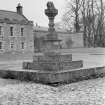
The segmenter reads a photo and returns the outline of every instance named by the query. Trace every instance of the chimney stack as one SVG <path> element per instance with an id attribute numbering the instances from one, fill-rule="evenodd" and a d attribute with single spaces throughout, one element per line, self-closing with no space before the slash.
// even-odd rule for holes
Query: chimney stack
<path id="1" fill-rule="evenodd" d="M 20 3 L 19 3 L 17 7 L 15 8 L 17 8 L 17 12 L 19 15 L 23 15 L 23 11 L 22 8 L 23 8 Z"/>

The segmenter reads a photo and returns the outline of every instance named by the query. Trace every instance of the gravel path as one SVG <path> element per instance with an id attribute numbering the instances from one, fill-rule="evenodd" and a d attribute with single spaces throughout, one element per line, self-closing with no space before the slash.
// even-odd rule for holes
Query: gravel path
<path id="1" fill-rule="evenodd" d="M 71 84 L 58 87 L 52 87 L 44 85 L 33 83 L 21 82 L 13 80 L 10 80 L 0 79 L 0 105 L 105 105 L 105 76 L 104 78 L 100 78 L 91 80 L 87 80 L 76 83 L 73 83 Z"/>

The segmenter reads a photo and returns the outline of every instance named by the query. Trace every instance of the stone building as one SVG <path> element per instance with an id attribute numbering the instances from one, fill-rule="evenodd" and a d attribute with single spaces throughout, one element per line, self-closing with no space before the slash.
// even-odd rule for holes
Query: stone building
<path id="1" fill-rule="evenodd" d="M 75 33 L 71 32 L 71 33 L 66 31 L 62 29 L 57 28 L 56 30 L 58 34 L 58 38 L 62 40 L 61 43 L 61 47 L 64 48 L 79 48 L 84 47 L 83 42 L 83 33 L 82 32 L 78 33 Z M 35 27 L 34 28 L 34 44 L 36 51 L 39 47 L 43 47 L 44 45 L 43 40 L 45 36 L 46 36 L 48 32 L 48 28 L 44 27 L 37 26 Z"/>
<path id="2" fill-rule="evenodd" d="M 14 51 L 23 52 L 32 51 L 33 49 L 33 22 L 28 20 L 23 14 L 22 6 L 19 3 L 18 6 L 16 8 L 16 12 L 4 10 L 0 10 L 0 52 L 16 52 Z"/>

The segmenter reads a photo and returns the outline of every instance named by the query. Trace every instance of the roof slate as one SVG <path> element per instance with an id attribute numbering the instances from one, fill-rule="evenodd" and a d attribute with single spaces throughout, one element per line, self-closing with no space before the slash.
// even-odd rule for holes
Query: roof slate
<path id="1" fill-rule="evenodd" d="M 34 31 L 44 31 L 44 32 L 48 31 L 48 27 L 36 26 L 34 27 Z M 57 28 L 54 29 L 58 32 L 65 33 L 67 33 L 67 31 L 63 29 Z"/>
<path id="2" fill-rule="evenodd" d="M 23 15 L 16 14 L 18 13 L 16 12 L 8 11 L 4 10 L 0 10 L 0 22 L 7 23 L 21 24 L 26 24 L 30 21 Z"/>

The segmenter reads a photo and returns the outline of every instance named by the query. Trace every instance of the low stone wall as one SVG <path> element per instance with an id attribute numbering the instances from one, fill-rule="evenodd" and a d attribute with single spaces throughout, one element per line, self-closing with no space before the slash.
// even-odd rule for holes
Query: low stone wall
<path id="1" fill-rule="evenodd" d="M 93 68 L 80 69 L 72 70 L 65 71 L 55 72 L 50 72 L 52 71 L 48 72 L 35 71 L 31 70 L 18 70 L 20 71 L 16 70 L 0 70 L 0 77 L 4 78 L 19 79 L 17 80 L 31 81 L 43 83 L 47 84 L 50 83 L 50 84 L 57 83 L 68 83 L 77 81 L 91 78 L 95 78 L 100 76 L 104 76 L 105 74 L 105 67 L 97 67 Z"/>
<path id="2" fill-rule="evenodd" d="M 56 30 L 58 34 L 58 39 L 62 40 L 61 44 L 62 48 L 79 48 L 84 47 L 83 40 L 83 32 L 77 33 L 63 32 L 59 32 Z M 43 38 L 46 37 L 47 33 L 48 33 L 48 29 L 45 31 L 40 30 L 39 32 L 39 30 L 35 31 L 34 29 L 34 38 L 35 42 L 34 40 L 35 47 L 35 51 L 37 51 L 37 48 L 41 47 L 41 49 L 44 45 L 43 42 Z"/>

